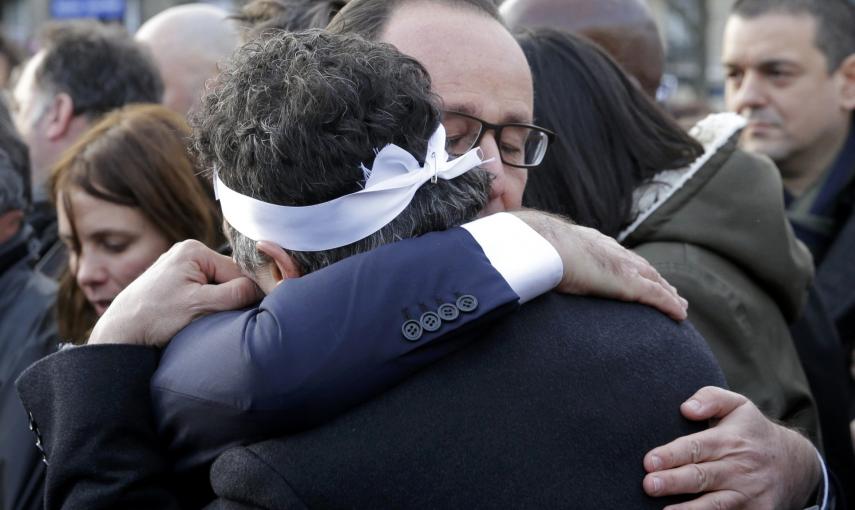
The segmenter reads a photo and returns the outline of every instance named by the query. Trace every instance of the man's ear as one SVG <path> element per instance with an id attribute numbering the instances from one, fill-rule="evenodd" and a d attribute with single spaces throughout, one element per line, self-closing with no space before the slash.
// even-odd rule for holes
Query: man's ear
<path id="1" fill-rule="evenodd" d="M 302 275 L 298 266 L 283 248 L 274 243 L 267 241 L 260 241 L 255 245 L 259 251 L 272 259 L 274 263 L 271 267 L 271 276 L 276 285 L 289 278 L 297 278 Z"/>
<path id="2" fill-rule="evenodd" d="M 47 122 L 45 134 L 50 141 L 55 141 L 65 136 L 69 129 L 74 116 L 74 106 L 73 101 L 69 95 L 65 93 L 59 93 L 52 100 L 46 115 Z"/>
<path id="3" fill-rule="evenodd" d="M 838 73 L 843 81 L 842 86 L 842 92 L 841 96 L 842 100 L 842 106 L 848 110 L 855 110 L 855 54 L 852 54 L 843 61 L 838 69 Z"/>

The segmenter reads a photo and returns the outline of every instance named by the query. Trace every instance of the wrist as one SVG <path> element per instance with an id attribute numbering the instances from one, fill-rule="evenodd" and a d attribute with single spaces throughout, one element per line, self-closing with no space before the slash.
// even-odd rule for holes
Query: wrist
<path id="1" fill-rule="evenodd" d="M 560 243 L 560 238 L 559 233 L 562 226 L 566 227 L 574 224 L 571 220 L 540 211 L 529 209 L 522 209 L 508 212 L 525 223 L 536 232 L 547 240 L 551 245 L 557 249 Z"/>
<path id="2" fill-rule="evenodd" d="M 92 331 L 86 344 L 88 345 L 107 344 L 137 344 L 141 342 L 132 341 L 134 335 L 132 329 L 125 327 L 121 324 L 116 324 L 112 317 L 103 316 L 98 321 Z"/>
<path id="3" fill-rule="evenodd" d="M 781 485 L 785 492 L 782 503 L 779 507 L 801 509 L 815 505 L 817 501 L 817 495 L 820 505 L 822 502 L 824 489 L 823 478 L 825 473 L 820 456 L 811 442 L 797 431 L 781 427 L 786 437 L 783 443 L 790 446 L 785 449 L 788 457 L 785 461 L 791 466 L 790 483 L 785 483 Z"/>

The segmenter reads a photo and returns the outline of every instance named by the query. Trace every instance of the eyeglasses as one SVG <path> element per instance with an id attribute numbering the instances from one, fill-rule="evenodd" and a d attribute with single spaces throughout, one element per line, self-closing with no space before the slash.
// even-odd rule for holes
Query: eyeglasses
<path id="1" fill-rule="evenodd" d="M 537 167 L 542 161 L 550 143 L 554 140 L 555 134 L 551 131 L 531 124 L 519 123 L 493 124 L 468 114 L 457 112 L 447 111 L 443 113 L 442 123 L 446 131 L 446 151 L 453 156 L 460 156 L 478 145 L 486 131 L 494 130 L 496 143 L 499 149 L 501 161 L 505 164 L 513 167 L 524 168 Z"/>

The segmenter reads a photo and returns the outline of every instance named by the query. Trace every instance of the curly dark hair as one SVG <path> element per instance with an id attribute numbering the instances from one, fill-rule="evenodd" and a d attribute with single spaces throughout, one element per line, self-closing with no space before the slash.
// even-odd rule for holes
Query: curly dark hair
<path id="1" fill-rule="evenodd" d="M 239 49 L 194 117 L 194 147 L 206 168 L 217 168 L 224 183 L 240 193 L 270 203 L 301 207 L 325 202 L 356 191 L 365 184 L 361 164 L 371 168 L 376 151 L 390 143 L 402 147 L 423 163 L 428 140 L 440 123 L 438 99 L 432 92 L 429 75 L 417 61 L 404 55 L 390 45 L 370 42 L 357 35 L 335 35 L 317 29 L 294 33 L 280 32 L 249 43 Z M 474 217 L 485 205 L 490 181 L 484 171 L 476 170 L 456 179 L 422 187 L 406 210 L 382 230 L 351 245 L 323 252 L 289 252 L 305 274 L 349 256 L 393 241 L 455 226 Z M 267 262 L 255 248 L 255 243 L 229 227 L 228 232 L 237 261 L 247 270 L 255 271 Z"/>
<path id="2" fill-rule="evenodd" d="M 44 90 L 56 93 L 64 92 L 72 98 L 75 116 L 82 114 L 94 118 L 115 109 L 131 103 L 160 103 L 164 87 L 158 70 L 147 50 L 135 42 L 123 28 L 88 20 L 76 20 L 52 23 L 45 26 L 39 37 L 46 54 L 35 74 L 37 85 Z"/>

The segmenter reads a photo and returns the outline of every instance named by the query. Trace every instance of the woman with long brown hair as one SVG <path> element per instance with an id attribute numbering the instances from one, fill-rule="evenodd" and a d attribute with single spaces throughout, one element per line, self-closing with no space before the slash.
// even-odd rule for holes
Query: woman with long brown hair
<path id="1" fill-rule="evenodd" d="M 209 185 L 200 179 L 195 161 L 185 146 L 191 130 L 181 117 L 159 105 L 132 105 L 108 114 L 67 150 L 53 170 L 50 182 L 51 194 L 57 206 L 60 236 L 69 250 L 69 266 L 61 280 L 57 301 L 60 338 L 83 344 L 95 322 L 119 292 L 140 274 L 174 243 L 187 239 L 196 239 L 215 249 L 222 242 L 217 213 Z"/>

